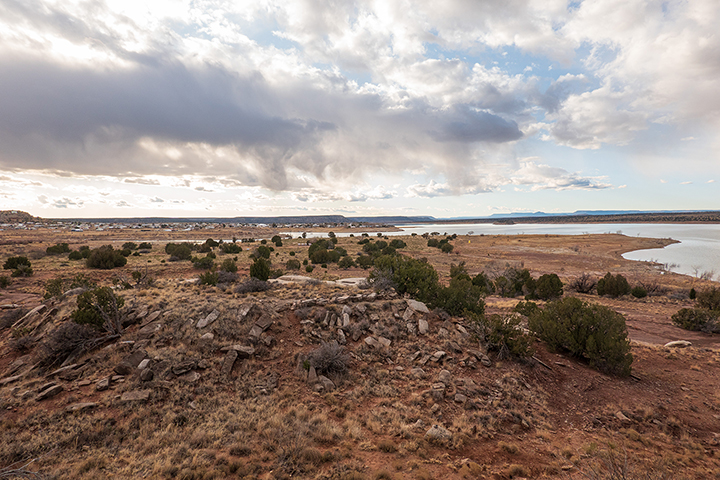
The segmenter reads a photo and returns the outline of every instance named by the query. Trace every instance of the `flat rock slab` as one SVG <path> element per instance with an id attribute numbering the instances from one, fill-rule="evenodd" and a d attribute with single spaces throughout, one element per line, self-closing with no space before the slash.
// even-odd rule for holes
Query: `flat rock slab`
<path id="1" fill-rule="evenodd" d="M 85 402 L 83 403 L 78 403 L 67 406 L 65 409 L 66 412 L 71 413 L 84 411 L 96 408 L 98 405 L 98 403 L 92 402 Z"/>
<path id="2" fill-rule="evenodd" d="M 412 299 L 407 299 L 406 301 L 409 308 L 410 308 L 417 312 L 422 313 L 429 313 L 429 310 L 426 305 L 422 302 L 417 301 Z"/>
<path id="3" fill-rule="evenodd" d="M 132 373 L 146 357 L 147 355 L 144 350 L 141 349 L 134 352 L 121 361 L 114 369 L 115 372 L 120 375 L 128 375 Z"/>
<path id="4" fill-rule="evenodd" d="M 22 378 L 24 376 L 22 375 L 17 375 L 15 376 L 7 377 L 0 380 L 0 386 L 3 386 L 14 382 Z"/>
<path id="5" fill-rule="evenodd" d="M 220 314 L 220 312 L 216 309 L 215 309 L 203 319 L 201 319 L 198 323 L 196 328 L 201 329 L 211 324 L 219 318 Z"/>
<path id="6" fill-rule="evenodd" d="M 675 341 L 672 341 L 665 344 L 664 347 L 672 348 L 673 347 L 679 348 L 683 348 L 691 346 L 692 344 L 691 342 L 684 340 L 679 340 Z"/>
<path id="7" fill-rule="evenodd" d="M 227 352 L 233 350 L 238 354 L 238 357 L 243 359 L 248 358 L 253 355 L 255 351 L 254 347 L 250 346 L 235 344 L 237 345 L 232 345 L 221 348 L 221 351 Z"/>
<path id="8" fill-rule="evenodd" d="M 228 379 L 232 370 L 234 364 L 238 357 L 238 353 L 237 350 L 231 349 L 228 350 L 222 365 L 221 371 L 221 375 L 223 379 Z"/>
<path id="9" fill-rule="evenodd" d="M 46 388 L 40 392 L 36 398 L 36 401 L 41 401 L 54 396 L 60 393 L 64 388 L 60 385 L 53 385 Z"/>
<path id="10" fill-rule="evenodd" d="M 137 390 L 123 393 L 120 399 L 121 402 L 146 402 L 149 398 L 152 392 L 152 389 L 146 389 L 144 390 Z"/>

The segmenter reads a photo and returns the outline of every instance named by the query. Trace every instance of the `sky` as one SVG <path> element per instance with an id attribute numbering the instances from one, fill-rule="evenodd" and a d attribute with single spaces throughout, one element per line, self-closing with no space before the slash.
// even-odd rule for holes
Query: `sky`
<path id="1" fill-rule="evenodd" d="M 0 209 L 20 209 L 45 218 L 74 217 L 316 215 L 428 215 L 441 218 L 517 212 L 571 212 L 577 210 L 720 210 L 720 45 L 720 3 L 716 0 L 501 0 L 354 1 L 282 0 L 225 1 L 221 0 L 0 0 Z"/>

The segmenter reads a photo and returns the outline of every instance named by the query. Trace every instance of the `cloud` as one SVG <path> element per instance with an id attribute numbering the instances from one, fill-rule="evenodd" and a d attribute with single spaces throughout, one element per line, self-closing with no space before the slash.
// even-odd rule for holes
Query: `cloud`
<path id="1" fill-rule="evenodd" d="M 123 179 L 123 183 L 128 183 L 144 185 L 160 185 L 160 183 L 157 179 L 145 178 L 127 178 Z"/>
<path id="2" fill-rule="evenodd" d="M 520 168 L 510 176 L 512 185 L 530 186 L 533 191 L 538 190 L 551 189 L 560 191 L 563 190 L 595 190 L 611 188 L 613 186 L 603 182 L 601 177 L 585 177 L 581 176 L 577 173 L 571 173 L 561 168 L 536 163 L 532 161 L 527 161 L 522 163 Z"/>
<path id="3" fill-rule="evenodd" d="M 152 203 L 164 203 L 165 201 L 165 200 L 159 197 L 154 197 L 150 199 L 151 204 Z"/>

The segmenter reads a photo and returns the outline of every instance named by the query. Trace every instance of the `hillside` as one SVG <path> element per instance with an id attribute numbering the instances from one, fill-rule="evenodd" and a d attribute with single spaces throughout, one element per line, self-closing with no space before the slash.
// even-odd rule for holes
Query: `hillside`
<path id="1" fill-rule="evenodd" d="M 198 271 L 188 262 L 164 262 L 169 257 L 160 246 L 128 258 L 128 266 L 108 271 L 91 270 L 79 263 L 15 245 L 1 246 L 3 256 L 31 253 L 35 275 L 17 279 L 1 292 L 0 337 L 0 478 L 10 478 L 11 471 L 48 478 L 217 478 L 399 479 L 620 478 L 717 478 L 720 423 L 720 350 L 717 336 L 680 330 L 669 323 L 669 315 L 693 303 L 685 296 L 690 285 L 703 289 L 715 283 L 659 272 L 653 265 L 623 260 L 619 252 L 661 245 L 669 241 L 610 235 L 457 237 L 452 255 L 427 246 L 423 237 L 406 237 L 405 255 L 428 258 L 445 283 L 451 265 L 466 260 L 468 271 L 493 273 L 521 262 L 536 275 L 558 271 L 566 284 L 582 272 L 621 272 L 633 281 L 658 286 L 652 297 L 609 299 L 565 290 L 565 295 L 606 305 L 626 315 L 633 354 L 632 376 L 623 378 L 600 373 L 581 360 L 548 349 L 536 339 L 532 358 L 509 358 L 490 344 L 470 316 L 452 316 L 389 290 L 375 291 L 345 277 L 365 277 L 368 272 L 359 268 L 340 269 L 334 264 L 275 280 L 268 291 L 249 292 L 245 282 L 251 251 L 238 253 L 239 277 L 214 286 L 197 285 Z M 78 307 L 78 288 L 42 301 L 47 280 L 77 278 L 77 273 L 104 286 L 116 278 L 126 282 L 145 265 L 155 281 L 115 292 L 126 300 L 119 313 L 124 327 L 121 336 L 86 336 L 69 317 Z M 491 295 L 485 297 L 486 315 L 509 315 L 520 299 Z M 293 258 L 307 258 L 307 248 L 289 243 L 275 249 L 275 267 Z M 355 257 L 364 245 L 345 237 L 337 243 Z M 662 346 L 671 339 L 690 339 L 691 348 Z M 49 246 L 65 239 L 58 235 L 45 241 Z M 230 257 L 216 248 L 218 263 Z"/>

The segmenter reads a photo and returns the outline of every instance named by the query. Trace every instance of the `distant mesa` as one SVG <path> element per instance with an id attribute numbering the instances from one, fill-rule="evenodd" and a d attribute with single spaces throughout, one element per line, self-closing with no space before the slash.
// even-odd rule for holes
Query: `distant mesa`
<path id="1" fill-rule="evenodd" d="M 17 224 L 22 223 L 37 222 L 42 220 L 38 217 L 35 217 L 26 212 L 18 210 L 2 210 L 0 213 L 0 224 Z"/>

